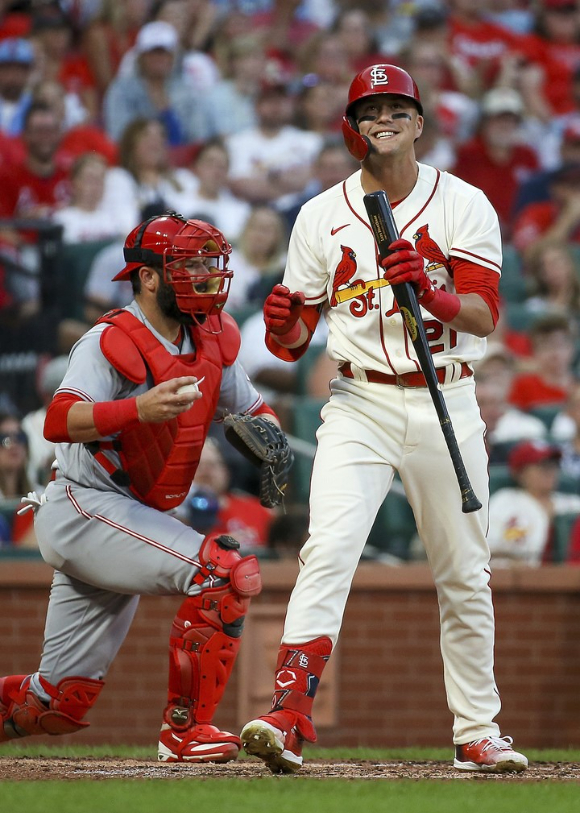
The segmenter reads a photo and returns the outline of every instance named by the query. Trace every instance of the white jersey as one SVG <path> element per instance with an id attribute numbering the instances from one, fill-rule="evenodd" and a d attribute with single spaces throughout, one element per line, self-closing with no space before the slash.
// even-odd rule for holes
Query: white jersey
<path id="1" fill-rule="evenodd" d="M 376 246 L 363 202 L 364 193 L 359 170 L 344 181 L 310 200 L 301 209 L 291 235 L 284 284 L 292 291 L 303 291 L 307 304 L 322 304 L 329 329 L 328 351 L 331 359 L 390 374 L 400 374 L 421 369 L 390 288 L 377 261 Z M 425 271 L 436 286 L 452 293 L 456 291 L 448 262 L 452 256 L 473 262 L 496 273 L 501 274 L 501 239 L 497 215 L 482 191 L 451 175 L 420 163 L 417 182 L 411 193 L 394 207 L 394 216 L 401 237 L 410 241 L 425 258 Z M 425 328 L 436 368 L 453 363 L 477 361 L 485 353 L 486 340 L 467 333 L 459 333 L 422 310 Z"/>
<path id="2" fill-rule="evenodd" d="M 145 383 L 136 385 L 120 374 L 103 355 L 100 346 L 100 337 L 107 324 L 99 324 L 84 334 L 72 349 L 67 371 L 57 393 L 70 393 L 87 402 L 103 402 L 128 398 L 144 393 L 154 385 L 150 372 Z M 56 445 L 56 461 L 60 473 L 69 480 L 83 486 L 118 492 L 134 497 L 129 489 L 116 485 L 83 443 L 61 443 Z M 262 396 L 253 387 L 240 363 L 236 360 L 232 366 L 224 368 L 215 419 L 223 418 L 227 413 L 254 411 L 263 401 Z M 167 340 L 153 328 L 134 300 L 126 309 L 143 322 L 168 352 L 174 355 L 192 353 L 194 349 L 189 334 L 184 331 L 183 347 L 179 348 Z M 113 451 L 105 451 L 106 456 L 119 468 L 120 462 L 117 453 Z"/>

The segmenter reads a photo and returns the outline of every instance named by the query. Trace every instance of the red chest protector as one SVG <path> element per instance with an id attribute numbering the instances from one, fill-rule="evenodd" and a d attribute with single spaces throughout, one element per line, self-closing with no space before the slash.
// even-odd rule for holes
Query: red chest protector
<path id="1" fill-rule="evenodd" d="M 223 333 L 211 334 L 197 328 L 189 328 L 196 350 L 193 354 L 171 355 L 145 325 L 127 310 L 107 312 L 98 322 L 110 324 L 101 334 L 100 345 L 104 356 L 121 374 L 136 384 L 144 383 L 149 370 L 155 385 L 179 376 L 193 375 L 198 378 L 203 397 L 195 402 L 191 408 L 176 418 L 163 423 L 143 423 L 121 432 L 109 448 L 114 448 L 119 454 L 125 479 L 131 490 L 143 503 L 163 511 L 173 508 L 182 503 L 188 492 L 199 462 L 201 451 L 218 403 L 223 366 L 230 366 L 237 356 L 240 344 L 240 335 L 235 320 L 222 312 Z M 120 482 L 119 474 L 109 469 L 109 473 Z M 98 454 L 97 459 L 103 464 L 104 455 Z M 216 317 L 210 317 L 210 323 L 214 329 L 213 321 Z M 100 444 L 101 448 L 107 448 L 107 444 Z"/>

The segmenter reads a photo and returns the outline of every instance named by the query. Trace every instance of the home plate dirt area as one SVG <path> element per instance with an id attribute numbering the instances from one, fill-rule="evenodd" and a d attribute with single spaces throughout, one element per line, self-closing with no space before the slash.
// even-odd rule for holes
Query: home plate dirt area
<path id="1" fill-rule="evenodd" d="M 48 758 L 0 757 L 0 781 L 63 780 L 92 779 L 99 780 L 114 779 L 159 779 L 176 780 L 198 778 L 256 778 L 272 775 L 260 761 L 244 760 L 232 763 L 209 765 L 173 764 L 127 759 Z M 302 778 L 331 779 L 379 779 L 388 780 L 411 779 L 426 779 L 456 781 L 534 782 L 550 780 L 557 781 L 580 782 L 580 763 L 557 762 L 531 764 L 527 771 L 519 774 L 513 773 L 500 775 L 465 773 L 452 768 L 448 762 L 389 762 L 350 760 L 321 761 L 312 760 L 307 762 L 299 773 L 289 776 L 281 776 L 279 781 L 298 781 Z"/>

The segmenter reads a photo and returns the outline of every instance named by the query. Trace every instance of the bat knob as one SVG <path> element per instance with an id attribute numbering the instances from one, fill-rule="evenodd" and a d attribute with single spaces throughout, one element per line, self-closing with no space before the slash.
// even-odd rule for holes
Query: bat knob
<path id="1" fill-rule="evenodd" d="M 479 510 L 482 508 L 482 504 L 478 499 L 473 492 L 469 495 L 464 495 L 462 502 L 462 513 L 471 513 Z"/>

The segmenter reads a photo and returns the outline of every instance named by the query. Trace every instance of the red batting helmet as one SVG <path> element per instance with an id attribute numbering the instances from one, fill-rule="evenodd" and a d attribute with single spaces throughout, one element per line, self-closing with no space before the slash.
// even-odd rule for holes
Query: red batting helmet
<path id="1" fill-rule="evenodd" d="M 174 289 L 178 309 L 185 313 L 208 316 L 221 310 L 226 302 L 233 273 L 227 268 L 231 246 L 220 231 L 210 224 L 200 220 L 188 220 L 175 213 L 168 213 L 145 221 L 130 232 L 125 241 L 124 255 L 127 265 L 112 279 L 117 280 L 128 279 L 133 271 L 147 265 L 159 268 L 165 282 Z M 196 274 L 195 259 L 201 263 Z"/>
<path id="2" fill-rule="evenodd" d="M 365 159 L 369 149 L 369 141 L 359 133 L 358 126 L 353 115 L 354 105 L 360 100 L 372 95 L 381 94 L 397 95 L 409 98 L 415 103 L 420 115 L 423 115 L 423 109 L 418 88 L 414 80 L 404 69 L 388 64 L 376 64 L 365 69 L 354 78 L 349 88 L 348 101 L 342 125 L 343 138 L 349 151 L 359 162 Z"/>

